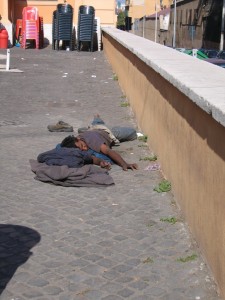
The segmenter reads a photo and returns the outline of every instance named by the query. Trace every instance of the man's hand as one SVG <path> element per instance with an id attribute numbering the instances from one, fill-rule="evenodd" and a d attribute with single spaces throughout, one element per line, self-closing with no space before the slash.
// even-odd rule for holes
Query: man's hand
<path id="1" fill-rule="evenodd" d="M 127 171 L 128 169 L 137 170 L 138 169 L 138 165 L 134 163 L 135 164 L 127 164 L 122 167 L 124 171 Z"/>
<path id="2" fill-rule="evenodd" d="M 102 168 L 106 168 L 104 169 L 110 170 L 111 168 L 111 164 L 109 162 L 105 161 L 102 159 L 98 158 L 94 156 L 91 156 L 93 161 L 93 164 L 100 166 Z"/>
<path id="3" fill-rule="evenodd" d="M 120 154 L 115 151 L 111 149 L 107 146 L 104 144 L 102 144 L 100 149 L 102 153 L 108 156 L 117 164 L 122 167 L 123 170 L 126 171 L 129 169 L 135 170 L 139 168 L 138 167 L 137 164 L 130 164 L 126 163 L 122 157 L 121 158 Z"/>
<path id="4" fill-rule="evenodd" d="M 111 168 L 111 164 L 108 162 L 102 160 L 100 163 L 100 167 L 102 168 L 106 168 L 104 169 L 110 170 Z"/>

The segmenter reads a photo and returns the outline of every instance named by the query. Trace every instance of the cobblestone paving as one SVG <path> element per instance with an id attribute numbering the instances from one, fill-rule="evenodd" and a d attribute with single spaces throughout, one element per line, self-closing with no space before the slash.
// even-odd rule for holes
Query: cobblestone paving
<path id="1" fill-rule="evenodd" d="M 47 129 L 47 124 L 54 124 L 62 120 L 74 126 L 74 131 L 90 123 L 94 114 L 99 113 L 109 126 L 118 125 L 137 126 L 130 107 L 120 107 L 125 100 L 117 80 L 113 80 L 113 72 L 102 52 L 79 52 L 53 51 L 49 48 L 41 50 L 12 48 L 11 53 L 11 67 L 23 71 L 23 73 L 0 72 L 0 104 L 1 166 L 0 255 L 0 280 L 1 300 L 27 300 L 31 299 L 44 300 L 54 299 L 65 300 L 185 300 L 190 299 L 219 300 L 216 284 L 197 246 L 193 240 L 178 208 L 172 192 L 159 194 L 152 189 L 163 179 L 162 171 L 145 171 L 150 162 L 141 159 L 154 153 L 144 142 L 138 140 L 121 144 L 116 150 L 129 162 L 138 162 L 139 170 L 125 172 L 115 165 L 110 172 L 116 185 L 106 188 L 65 188 L 36 181 L 29 165 L 29 159 L 35 159 L 39 153 L 51 149 L 67 135 L 66 133 L 50 133 Z M 178 220 L 174 225 L 167 222 L 172 216 Z M 181 262 L 180 258 L 189 258 L 189 262 Z M 4 55 L 4 50 L 0 50 L 0 54 Z"/>

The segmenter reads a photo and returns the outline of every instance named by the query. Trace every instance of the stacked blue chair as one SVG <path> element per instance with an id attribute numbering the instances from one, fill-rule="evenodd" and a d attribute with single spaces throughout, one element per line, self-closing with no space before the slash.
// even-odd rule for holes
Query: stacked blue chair
<path id="1" fill-rule="evenodd" d="M 93 47 L 94 31 L 94 27 L 95 11 L 94 7 L 83 5 L 79 7 L 78 19 L 78 23 L 77 42 L 77 50 L 80 51 L 81 49 L 81 45 L 85 44 L 83 43 L 88 43 L 88 50 L 92 52 L 93 52 Z"/>
<path id="2" fill-rule="evenodd" d="M 73 50 L 73 9 L 71 5 L 67 4 L 58 4 L 57 7 L 57 11 L 56 9 L 53 13 L 52 26 L 52 46 L 53 50 L 59 50 L 59 44 L 61 40 L 63 45 L 63 46 L 67 46 L 71 50 Z"/>

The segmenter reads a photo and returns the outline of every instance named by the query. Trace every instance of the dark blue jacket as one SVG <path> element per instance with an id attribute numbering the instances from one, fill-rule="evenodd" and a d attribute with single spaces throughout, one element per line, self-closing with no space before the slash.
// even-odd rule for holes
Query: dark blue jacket
<path id="1" fill-rule="evenodd" d="M 76 148 L 68 148 L 62 147 L 64 148 L 56 148 L 46 152 L 39 154 L 37 158 L 38 162 L 42 163 L 46 163 L 48 165 L 58 165 L 56 166 L 68 165 L 66 166 L 76 168 L 81 167 L 86 164 L 91 164 L 94 162 L 93 161 L 90 154 L 86 151 L 81 151 L 80 149 Z"/>

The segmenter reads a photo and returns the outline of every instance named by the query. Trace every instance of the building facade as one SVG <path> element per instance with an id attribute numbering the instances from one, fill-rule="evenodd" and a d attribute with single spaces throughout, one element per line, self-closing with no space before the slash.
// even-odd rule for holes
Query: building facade
<path id="1" fill-rule="evenodd" d="M 199 49 L 200 48 L 223 50 L 224 48 L 224 24 L 223 0 L 177 0 L 176 5 L 176 15 L 175 12 L 175 8 L 174 4 L 167 8 L 157 12 L 157 14 L 149 15 L 145 18 L 136 19 L 133 24 L 132 31 L 135 34 L 146 38 L 156 42 L 170 47 L 191 49 L 195 48 Z"/>
<path id="2" fill-rule="evenodd" d="M 183 0 L 177 2 L 176 13 L 176 20 L 174 25 L 174 5 L 171 6 L 170 23 L 169 30 L 167 34 L 167 40 L 169 45 L 173 44 L 174 26 L 175 28 L 176 35 L 175 37 L 176 39 L 175 44 L 177 48 L 200 48 L 215 49 L 219 50 L 221 40 L 222 20 L 222 16 L 223 0 Z"/>
<path id="3" fill-rule="evenodd" d="M 126 9 L 128 12 L 129 17 L 131 17 L 133 22 L 137 19 L 139 19 L 143 17 L 144 16 L 151 15 L 157 11 L 155 10 L 160 11 L 161 8 L 165 8 L 170 6 L 172 2 L 172 0 L 157 0 L 153 1 L 145 0 L 126 0 Z"/>

